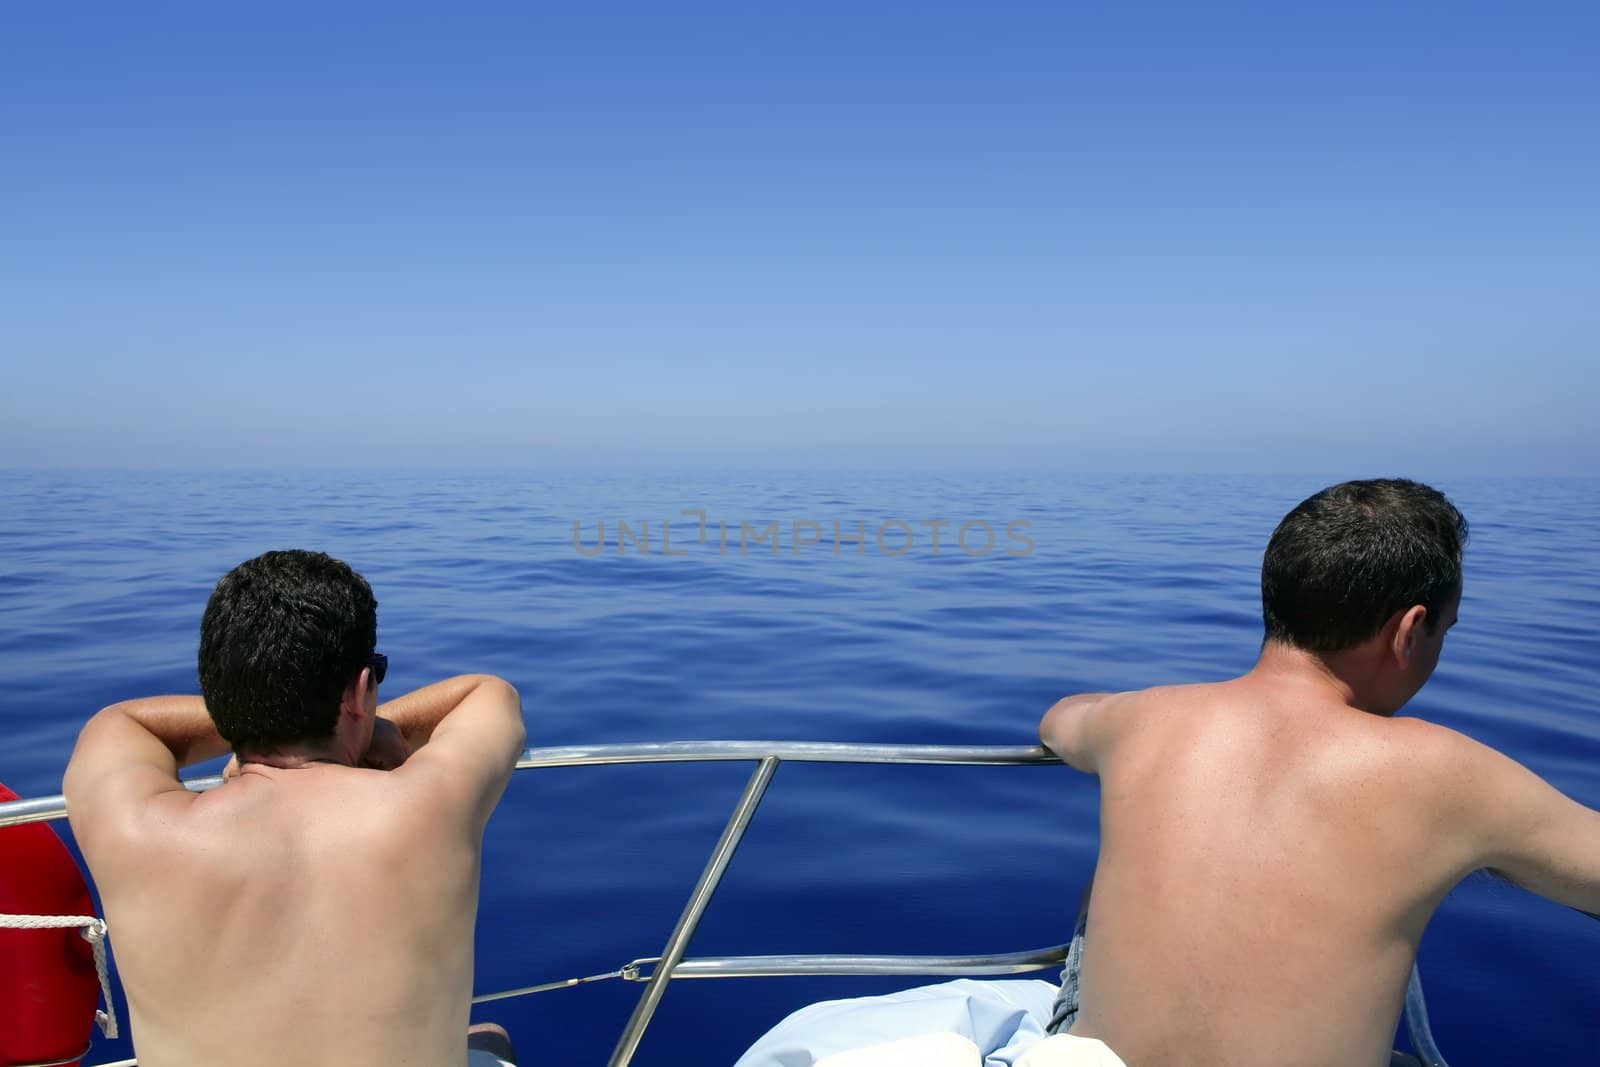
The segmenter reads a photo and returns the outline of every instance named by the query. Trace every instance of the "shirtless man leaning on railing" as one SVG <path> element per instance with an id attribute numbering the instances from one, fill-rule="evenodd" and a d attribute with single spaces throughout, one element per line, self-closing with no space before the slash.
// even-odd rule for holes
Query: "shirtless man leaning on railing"
<path id="1" fill-rule="evenodd" d="M 280 1067 L 285 1064 L 355 1067 L 505 1063 L 513 1058 L 503 1030 L 482 1027 L 467 1041 L 483 830 L 523 750 L 524 729 L 518 693 L 501 679 L 479 674 L 446 679 L 379 706 L 377 693 L 388 663 L 376 650 L 376 603 L 368 583 L 343 563 L 316 552 L 268 552 L 223 577 L 205 608 L 198 667 L 203 695 L 147 698 L 114 705 L 95 714 L 81 734 L 63 783 L 71 825 L 100 891 L 130 1007 L 133 1039 L 141 1067 Z M 231 752 L 235 758 L 220 789 L 192 794 L 178 780 L 179 767 Z"/>
<path id="2" fill-rule="evenodd" d="M 1449 890 L 1470 872 L 1486 867 L 1541 895 L 1591 913 L 1600 910 L 1600 813 L 1567 798 L 1520 764 L 1448 728 L 1395 714 L 1429 680 L 1460 605 L 1466 521 L 1441 493 L 1413 481 L 1348 482 L 1317 493 L 1290 512 L 1270 539 L 1261 571 L 1266 638 L 1256 667 L 1233 681 L 1071 697 L 1054 705 L 1039 726 L 1042 742 L 1074 768 L 1100 777 L 1101 849 L 1084 932 L 1080 984 L 1068 973 L 1055 1023 L 1110 1045 L 1131 1067 L 1248 1067 L 1385 1065 L 1423 927 Z"/>

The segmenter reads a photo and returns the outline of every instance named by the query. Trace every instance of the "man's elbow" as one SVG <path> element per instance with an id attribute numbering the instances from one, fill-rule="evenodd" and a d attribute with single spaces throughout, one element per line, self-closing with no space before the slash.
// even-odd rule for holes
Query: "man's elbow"
<path id="1" fill-rule="evenodd" d="M 466 693 L 512 703 L 520 703 L 520 695 L 513 685 L 505 679 L 495 675 L 482 673 L 460 675 L 457 680 L 471 683 Z"/>
<path id="2" fill-rule="evenodd" d="M 507 680 L 498 676 L 485 675 L 485 684 L 495 689 L 506 698 L 520 705 L 520 692 Z"/>
<path id="3" fill-rule="evenodd" d="M 139 719 L 133 714 L 135 701 L 122 701 L 105 706 L 88 719 L 79 734 L 80 742 L 87 737 L 91 737 L 94 732 L 105 730 L 108 724 L 126 720 L 139 723 Z"/>
<path id="4" fill-rule="evenodd" d="M 516 688 L 505 679 L 490 675 L 485 675 L 480 685 L 486 693 L 492 697 L 497 705 L 503 708 L 507 716 L 508 744 L 512 744 L 519 759 L 526 742 L 527 733 L 523 715 L 520 694 Z"/>
<path id="5" fill-rule="evenodd" d="M 1065 720 L 1060 716 L 1053 718 L 1048 714 L 1040 725 L 1039 734 L 1041 744 L 1064 763 L 1077 770 L 1092 774 L 1097 772 L 1091 756 L 1082 742 L 1082 722 L 1077 720 Z"/>
<path id="6" fill-rule="evenodd" d="M 116 754 L 115 733 L 118 722 L 128 717 L 121 704 L 112 704 L 92 715 L 80 730 L 73 750 L 63 774 L 62 789 L 70 810 L 75 798 L 82 798 L 105 771 Z"/>
<path id="7" fill-rule="evenodd" d="M 1080 731 L 1084 708 L 1083 701 L 1077 697 L 1068 697 L 1059 701 L 1050 708 L 1040 720 L 1038 731 L 1040 744 L 1065 760 L 1067 754 L 1065 750 L 1071 749 L 1073 736 Z"/>
<path id="8" fill-rule="evenodd" d="M 511 683 L 500 677 L 485 674 L 479 684 L 480 689 L 498 704 L 513 712 L 520 720 L 521 714 L 521 700 L 520 693 Z"/>
<path id="9" fill-rule="evenodd" d="M 122 703 L 106 706 L 89 718 L 79 732 L 67 768 L 69 775 L 75 767 L 93 759 L 100 751 L 113 743 L 108 735 L 113 734 L 117 728 L 117 723 L 130 718 Z"/>

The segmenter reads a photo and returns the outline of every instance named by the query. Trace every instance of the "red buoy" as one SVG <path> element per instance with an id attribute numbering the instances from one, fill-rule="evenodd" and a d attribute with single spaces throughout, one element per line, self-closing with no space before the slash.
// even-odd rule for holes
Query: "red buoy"
<path id="1" fill-rule="evenodd" d="M 99 999 L 99 984 L 91 947 L 79 928 L 15 929 L 0 927 L 0 1067 L 28 1064 L 59 1064 L 77 1067 L 89 1047 Z M 43 822 L 0 828 L 0 915 L 90 916 L 94 914 L 90 895 L 82 873 L 57 834 Z M 19 799 L 0 783 L 0 802 Z"/>

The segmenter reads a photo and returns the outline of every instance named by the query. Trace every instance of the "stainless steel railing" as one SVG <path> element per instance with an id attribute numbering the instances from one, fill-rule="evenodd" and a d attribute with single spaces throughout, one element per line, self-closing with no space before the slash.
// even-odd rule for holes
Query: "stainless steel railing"
<path id="1" fill-rule="evenodd" d="M 726 741 L 713 740 L 533 748 L 526 749 L 517 765 L 518 769 L 649 763 L 757 761 L 769 757 L 781 761 L 877 764 L 1044 765 L 1059 763 L 1058 759 L 1039 746 L 946 746 L 802 742 Z M 65 797 L 60 794 L 0 803 L 0 828 L 33 822 L 59 820 L 66 817 Z M 220 775 L 188 779 L 184 783 L 189 790 L 202 793 L 223 783 Z"/>

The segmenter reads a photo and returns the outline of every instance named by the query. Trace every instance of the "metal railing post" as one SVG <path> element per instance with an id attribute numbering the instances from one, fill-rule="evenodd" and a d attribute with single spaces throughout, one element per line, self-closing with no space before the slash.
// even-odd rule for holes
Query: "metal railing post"
<path id="1" fill-rule="evenodd" d="M 683 910 L 656 967 L 622 1033 L 608 1062 L 608 1067 L 627 1067 L 636 1052 L 644 1031 L 656 1010 L 675 968 L 682 959 L 687 946 L 741 839 L 779 763 L 778 757 L 769 756 L 762 759 L 753 773 Z"/>

